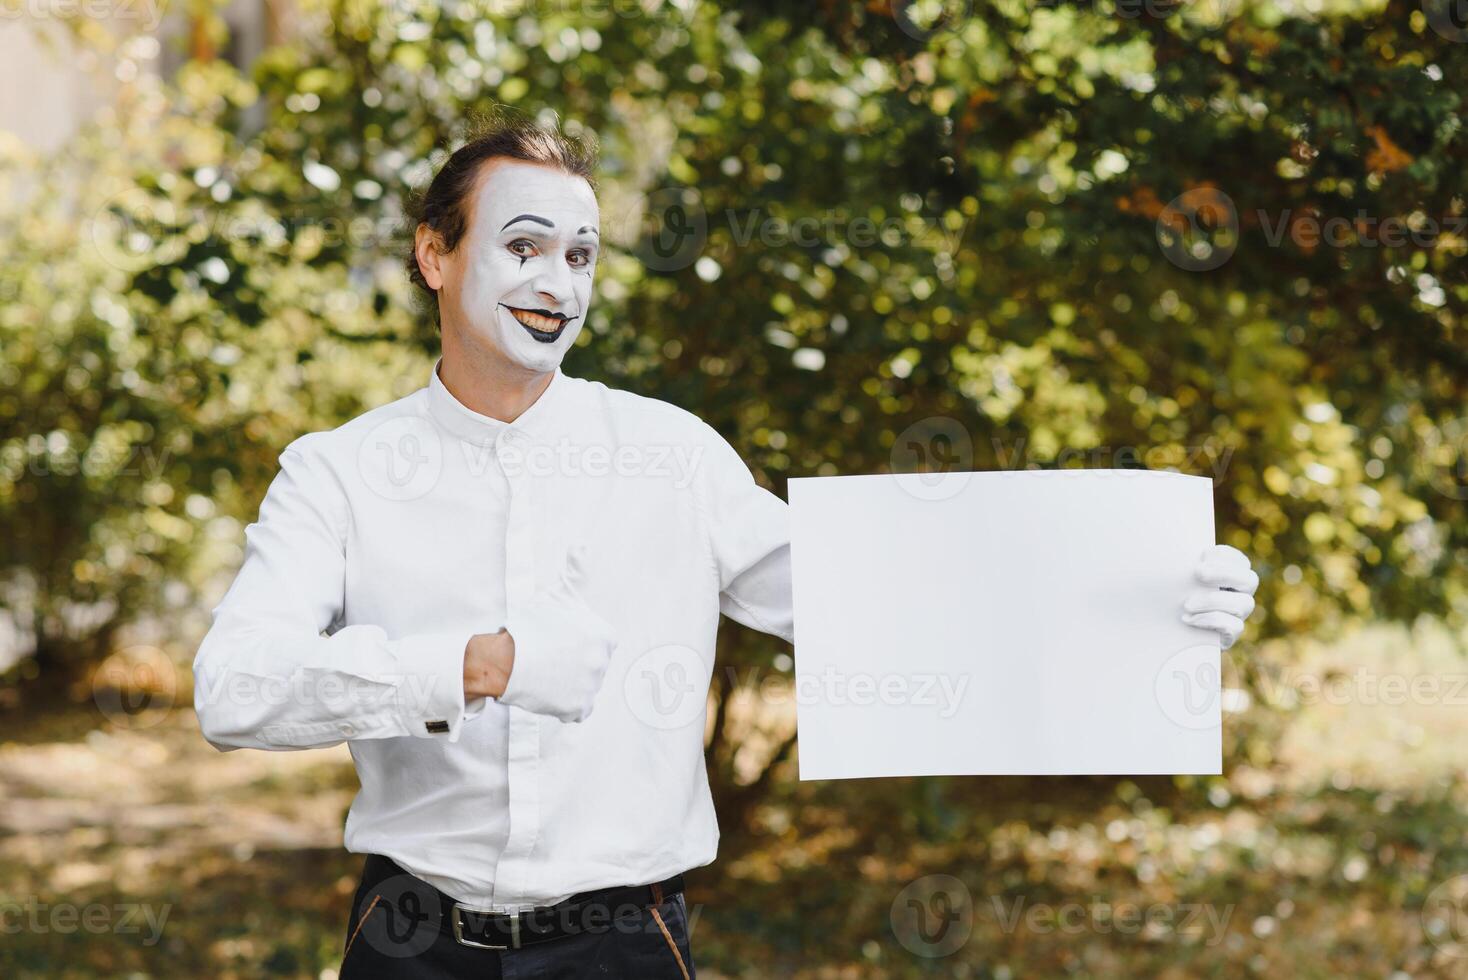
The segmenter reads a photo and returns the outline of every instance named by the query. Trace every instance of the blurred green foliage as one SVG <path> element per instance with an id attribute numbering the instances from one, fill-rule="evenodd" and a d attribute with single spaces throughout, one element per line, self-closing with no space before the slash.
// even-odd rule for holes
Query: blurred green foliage
<path id="1" fill-rule="evenodd" d="M 777 493 L 787 477 L 922 467 L 1170 466 L 1217 478 L 1220 538 L 1252 555 L 1265 581 L 1241 662 L 1250 678 L 1291 656 L 1290 639 L 1371 618 L 1439 617 L 1460 628 L 1468 611 L 1468 362 L 1463 105 L 1468 49 L 1437 3 L 1019 2 L 504 0 L 474 4 L 305 0 L 292 35 L 246 72 L 194 57 L 166 82 L 128 71 L 115 108 L 53 159 L 0 140 L 0 600 L 36 648 L 12 676 L 63 677 L 100 659 L 119 627 L 148 614 L 168 621 L 231 569 L 282 445 L 421 386 L 438 341 L 404 274 L 401 208 L 483 113 L 510 104 L 601 143 L 604 252 L 593 313 L 567 371 L 679 403 L 715 424 Z M 1178 976 L 1300 971 L 1317 956 L 1323 973 L 1387 975 L 1406 925 L 1387 917 L 1465 865 L 1457 787 L 1407 794 L 1334 786 L 1319 799 L 1261 790 L 1236 855 L 1218 857 L 1188 816 L 1227 806 L 1230 790 L 1217 780 L 909 780 L 810 785 L 787 779 L 792 733 L 738 716 L 737 689 L 790 664 L 775 641 L 725 625 L 709 764 L 720 805 L 730 911 L 704 942 L 711 961 L 790 969 L 817 931 L 833 956 L 896 968 L 880 945 L 894 885 L 935 866 L 1004 896 L 1096 893 L 1239 902 L 1241 915 L 1225 952 L 1199 950 Z M 1088 954 L 1010 937 L 981 952 L 1047 972 L 1159 972 L 1177 956 L 1091 937 Z M 332 963 L 335 943 L 292 922 L 267 973 Z M 1304 931 L 1329 930 L 1295 959 L 1250 923 L 1298 900 Z M 1277 730 L 1253 720 L 1228 729 L 1239 771 L 1274 766 Z M 78 34 L 136 68 L 159 59 L 158 45 L 77 23 Z M 187 943 L 168 953 L 200 965 L 247 954 Z M 1343 892 L 1363 858 L 1384 869 L 1370 896 Z M 241 869 L 211 866 L 194 877 L 225 896 Z M 223 16 L 201 3 L 199 36 L 227 42 Z M 300 900 L 334 929 L 338 910 L 315 892 Z M 1153 847 L 1182 855 L 1158 868 L 1135 858 Z M 1364 909 L 1388 939 L 1365 941 Z"/>
<path id="2" fill-rule="evenodd" d="M 371 4 L 318 0 L 301 4 L 296 32 L 243 75 L 219 60 L 190 59 L 166 84 L 138 72 L 107 117 L 54 160 L 4 150 L 0 332 L 0 600 L 35 636 L 29 674 L 95 660 L 117 625 L 187 596 L 213 570 L 228 568 L 284 443 L 422 385 L 437 337 L 403 275 L 402 198 L 423 186 L 477 115 L 507 104 L 595 137 L 602 147 L 605 254 L 593 315 L 567 370 L 678 403 L 714 423 L 778 493 L 789 475 L 873 472 L 921 466 L 1165 465 L 1217 477 L 1221 539 L 1250 553 L 1263 576 L 1259 636 L 1289 636 L 1369 616 L 1465 618 L 1467 502 L 1463 96 L 1468 50 L 1414 4 L 1328 4 L 1318 13 L 1247 3 L 886 3 L 536 2 Z M 725 741 L 721 707 L 711 754 L 726 806 L 753 807 L 794 742 L 776 732 L 761 759 Z M 726 630 L 724 663 L 767 668 L 779 652 L 769 640 Z M 155 59 L 156 45 L 132 39 L 114 51 L 123 62 Z M 224 20 L 203 6 L 203 35 L 224 38 Z M 687 226 L 697 230 L 685 252 L 663 248 Z M 943 417 L 956 421 L 959 439 L 937 440 Z M 721 706 L 733 681 L 715 676 Z"/>

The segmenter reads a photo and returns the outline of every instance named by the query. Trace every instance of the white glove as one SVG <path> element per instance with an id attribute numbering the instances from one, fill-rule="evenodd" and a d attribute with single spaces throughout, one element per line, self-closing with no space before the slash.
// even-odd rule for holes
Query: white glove
<path id="1" fill-rule="evenodd" d="M 580 590 L 585 582 L 584 545 L 577 545 L 568 552 L 566 565 L 555 584 L 508 617 L 505 627 L 513 639 L 514 657 L 500 702 L 569 722 L 583 721 L 591 712 L 617 642 L 611 625 L 588 606 Z"/>
<path id="2" fill-rule="evenodd" d="M 1253 596 L 1259 584 L 1259 577 L 1251 568 L 1249 559 L 1238 549 L 1224 545 L 1216 545 L 1205 550 L 1196 569 L 1196 577 L 1202 586 L 1189 594 L 1183 604 L 1183 621 L 1192 626 L 1217 632 L 1221 638 L 1221 649 L 1228 650 L 1238 638 L 1244 627 L 1244 623 L 1255 607 Z"/>

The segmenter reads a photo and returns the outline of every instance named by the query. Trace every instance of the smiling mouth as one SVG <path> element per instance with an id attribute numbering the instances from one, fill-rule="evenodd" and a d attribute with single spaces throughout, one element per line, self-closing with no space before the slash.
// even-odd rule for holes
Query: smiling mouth
<path id="1" fill-rule="evenodd" d="M 515 308 L 500 303 L 512 316 L 537 341 L 544 343 L 552 343 L 557 340 L 568 324 L 575 318 L 541 309 L 529 309 Z"/>

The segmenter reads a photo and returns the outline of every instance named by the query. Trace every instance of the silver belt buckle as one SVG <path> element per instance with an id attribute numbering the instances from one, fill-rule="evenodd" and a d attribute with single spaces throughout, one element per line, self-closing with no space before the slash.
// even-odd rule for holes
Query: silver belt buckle
<path id="1" fill-rule="evenodd" d="M 501 911 L 495 909 L 470 906 L 460 902 L 455 902 L 451 914 L 454 938 L 462 945 L 492 950 L 520 949 L 520 929 L 519 910 Z M 483 943 L 464 938 L 462 927 L 461 910 L 484 915 L 507 915 L 510 921 L 511 945 L 498 945 Z"/>

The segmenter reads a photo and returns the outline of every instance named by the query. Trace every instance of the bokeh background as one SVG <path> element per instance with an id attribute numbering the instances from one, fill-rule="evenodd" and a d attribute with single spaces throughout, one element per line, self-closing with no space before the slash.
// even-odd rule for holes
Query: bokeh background
<path id="1" fill-rule="evenodd" d="M 215 754 L 197 733 L 188 665 L 285 443 L 422 386 L 438 341 L 403 272 L 402 207 L 481 114 L 505 105 L 598 139 L 605 252 L 592 316 L 566 371 L 681 404 L 713 423 L 777 494 L 790 476 L 959 468 L 1146 465 L 1213 477 L 1221 539 L 1251 554 L 1264 581 L 1250 631 L 1224 662 L 1226 775 L 1206 778 L 925 778 L 801 784 L 795 778 L 789 648 L 726 622 L 709 706 L 708 759 L 724 833 L 719 862 L 690 876 L 696 959 L 704 976 L 1468 977 L 1468 661 L 1468 402 L 1464 85 L 1468 78 L 1468 16 L 1449 0 L 974 1 L 448 0 L 3 0 L 0 39 L 0 973 L 8 977 L 333 977 L 360 860 L 340 850 L 342 819 L 357 782 L 345 751 Z"/>

